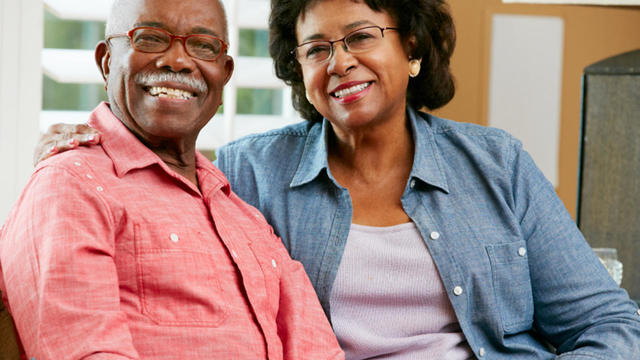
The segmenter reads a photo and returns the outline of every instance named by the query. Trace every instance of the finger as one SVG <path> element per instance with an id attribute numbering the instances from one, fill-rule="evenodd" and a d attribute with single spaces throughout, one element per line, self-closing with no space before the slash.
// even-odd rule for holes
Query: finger
<path id="1" fill-rule="evenodd" d="M 36 147 L 36 149 L 34 153 L 34 157 L 33 162 L 34 167 L 40 162 L 58 153 L 60 151 L 59 150 L 56 145 L 52 145 L 45 149 L 41 146 Z"/>
<path id="2" fill-rule="evenodd" d="M 95 145 L 100 143 L 101 141 L 101 137 L 99 133 L 86 133 L 81 134 L 80 133 L 76 134 L 73 134 L 72 137 L 79 145 L 84 146 Z"/>
<path id="3" fill-rule="evenodd" d="M 93 135 L 100 133 L 95 129 L 86 124 L 76 124 L 74 125 L 69 125 L 72 127 L 70 133 L 78 134 Z"/>

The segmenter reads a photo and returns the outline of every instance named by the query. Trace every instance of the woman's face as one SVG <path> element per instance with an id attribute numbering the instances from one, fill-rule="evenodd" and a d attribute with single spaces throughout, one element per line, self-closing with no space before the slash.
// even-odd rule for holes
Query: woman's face
<path id="1" fill-rule="evenodd" d="M 332 56 L 326 62 L 301 65 L 304 83 L 308 98 L 320 114 L 345 131 L 371 126 L 399 117 L 404 119 L 408 78 L 408 55 L 399 33 L 394 30 L 384 30 L 384 36 L 377 46 L 364 52 L 352 53 L 345 51 L 342 42 L 334 43 Z M 363 2 L 351 0 L 322 0 L 314 3 L 298 18 L 296 26 L 297 43 L 301 44 L 313 40 L 336 40 L 360 28 L 375 25 L 383 28 L 398 26 L 386 11 L 375 12 Z"/>

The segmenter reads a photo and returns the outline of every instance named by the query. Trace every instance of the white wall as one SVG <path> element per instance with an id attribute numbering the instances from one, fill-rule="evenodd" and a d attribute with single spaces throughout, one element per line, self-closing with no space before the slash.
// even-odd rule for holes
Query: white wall
<path id="1" fill-rule="evenodd" d="M 554 186 L 558 186 L 559 150 L 563 53 L 564 25 L 563 19 L 558 17 L 497 14 L 493 16 L 491 46 L 491 63 L 489 87 L 489 125 L 506 130 L 523 142 L 523 146 L 531 155 L 538 166 Z"/>
<path id="2" fill-rule="evenodd" d="M 0 0 L 0 159 L 2 166 L 0 173 L 0 223 L 4 223 L 6 216 L 23 188 L 32 170 L 32 158 L 33 150 L 39 134 L 39 118 L 41 106 L 41 52 L 43 40 L 43 7 L 42 0 Z"/>

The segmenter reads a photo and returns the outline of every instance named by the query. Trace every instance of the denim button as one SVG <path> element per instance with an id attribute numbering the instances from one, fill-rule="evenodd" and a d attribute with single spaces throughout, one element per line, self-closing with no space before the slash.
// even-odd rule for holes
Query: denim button
<path id="1" fill-rule="evenodd" d="M 411 180 L 410 184 L 410 188 L 414 189 L 413 188 L 415 187 L 416 182 L 415 180 Z"/>
<path id="2" fill-rule="evenodd" d="M 458 286 L 456 286 L 453 290 L 454 295 L 458 296 L 462 294 L 463 292 L 463 291 L 462 287 Z"/>
<path id="3" fill-rule="evenodd" d="M 430 238 L 433 240 L 437 240 L 440 236 L 440 235 L 437 231 L 433 231 L 432 233 L 431 231 Z"/>
<path id="4" fill-rule="evenodd" d="M 520 247 L 518 250 L 518 254 L 519 256 L 524 257 L 526 254 L 526 249 L 524 247 Z"/>
<path id="5" fill-rule="evenodd" d="M 482 347 L 481 347 L 478 352 L 479 357 L 484 357 L 485 353 L 485 349 Z"/>

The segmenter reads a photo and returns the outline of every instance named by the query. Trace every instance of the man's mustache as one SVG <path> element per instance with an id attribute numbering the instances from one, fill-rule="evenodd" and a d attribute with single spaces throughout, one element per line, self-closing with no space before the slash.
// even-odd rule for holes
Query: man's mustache
<path id="1" fill-rule="evenodd" d="M 192 89 L 196 90 L 197 93 L 205 93 L 208 89 L 207 84 L 201 79 L 194 78 L 194 77 L 183 73 L 165 72 L 143 72 L 135 75 L 134 80 L 137 84 L 144 85 L 152 85 L 163 82 L 170 82 L 183 84 Z"/>

